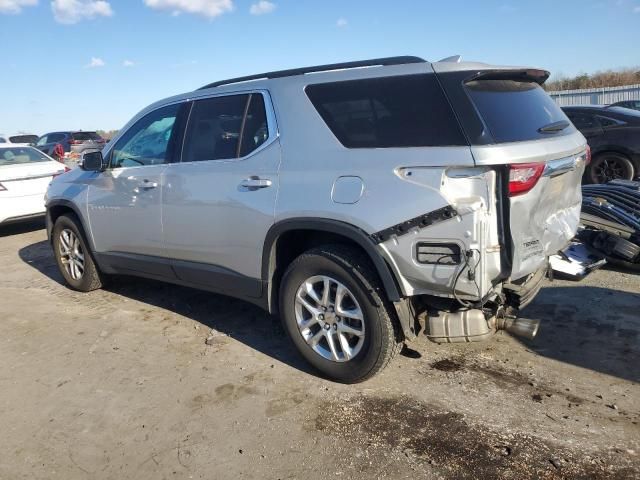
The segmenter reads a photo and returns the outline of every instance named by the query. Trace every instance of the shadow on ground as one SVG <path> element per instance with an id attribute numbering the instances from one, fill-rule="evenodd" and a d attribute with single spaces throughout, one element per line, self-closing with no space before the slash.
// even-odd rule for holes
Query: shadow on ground
<path id="1" fill-rule="evenodd" d="M 152 306 L 170 311 L 191 319 L 205 326 L 227 335 L 262 353 L 301 371 L 317 375 L 298 355 L 289 341 L 278 319 L 271 316 L 258 307 L 246 302 L 228 297 L 194 289 L 146 279 L 122 276 L 113 276 L 104 289 L 112 293 L 145 303 Z M 55 282 L 64 285 L 63 278 L 58 269 L 51 251 L 51 247 L 45 240 L 22 248 L 19 252 L 20 259 Z"/>
<path id="2" fill-rule="evenodd" d="M 23 222 L 9 224 L 0 226 L 0 238 L 14 235 L 26 233 L 46 228 L 45 227 L 45 222 L 44 217 L 32 220 Z"/>
<path id="3" fill-rule="evenodd" d="M 550 286 L 543 288 L 532 304 L 523 311 L 524 316 L 540 319 L 542 323 L 539 335 L 532 341 L 522 341 L 526 348 L 542 356 L 632 381 L 640 381 L 640 315 L 640 293 L 630 293 L 605 288 L 575 285 L 576 286 Z M 224 296 L 155 281 L 126 277 L 114 277 L 105 289 L 110 292 L 177 313 L 230 336 L 252 348 L 302 371 L 316 374 L 297 354 L 286 337 L 279 321 L 252 304 Z M 63 284 L 63 280 L 57 268 L 48 243 L 44 241 L 23 247 L 18 253 L 22 260 L 54 281 Z"/>
<path id="4" fill-rule="evenodd" d="M 543 288 L 532 304 L 523 310 L 523 316 L 542 320 L 540 332 L 533 341 L 523 341 L 527 348 L 543 356 L 567 363 L 636 382 L 640 380 L 640 293 L 630 293 L 602 287 L 582 286 L 578 285 L 572 287 L 562 286 L 550 286 Z"/>

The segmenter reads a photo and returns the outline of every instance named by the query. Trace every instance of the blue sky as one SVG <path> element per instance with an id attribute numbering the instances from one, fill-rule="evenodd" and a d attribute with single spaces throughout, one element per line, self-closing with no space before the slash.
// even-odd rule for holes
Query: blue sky
<path id="1" fill-rule="evenodd" d="M 410 54 L 433 60 L 459 53 L 466 59 L 493 63 L 541 66 L 558 75 L 640 65 L 640 0 L 435 1 L 425 0 L 325 0 L 321 1 L 277 0 L 0 0 L 0 66 L 0 132 L 9 134 L 24 131 L 40 134 L 59 129 L 118 129 L 145 105 L 172 94 L 188 91 L 214 80 L 270 70 L 385 56 Z"/>

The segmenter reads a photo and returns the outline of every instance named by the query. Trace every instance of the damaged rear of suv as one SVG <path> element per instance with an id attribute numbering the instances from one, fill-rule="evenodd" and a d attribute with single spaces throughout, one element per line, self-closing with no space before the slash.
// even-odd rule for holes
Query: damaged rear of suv
<path id="1" fill-rule="evenodd" d="M 325 375 L 343 382 L 362 382 L 385 367 L 403 343 L 423 334 L 436 343 L 486 340 L 500 328 L 533 338 L 539 322 L 520 318 L 519 311 L 535 297 L 547 272 L 548 257 L 565 247 L 578 229 L 581 199 L 580 181 L 590 155 L 585 140 L 541 87 L 549 73 L 538 69 L 445 61 L 430 63 L 416 57 L 398 57 L 261 74 L 218 82 L 189 93 L 159 102 L 141 112 L 104 150 L 85 158 L 83 168 L 54 180 L 48 192 L 48 228 L 60 270 L 71 287 L 86 291 L 98 288 L 109 274 L 125 273 L 164 280 L 246 299 L 281 317 L 287 332 L 302 355 Z M 150 161 L 135 142 L 151 133 L 160 140 Z"/>

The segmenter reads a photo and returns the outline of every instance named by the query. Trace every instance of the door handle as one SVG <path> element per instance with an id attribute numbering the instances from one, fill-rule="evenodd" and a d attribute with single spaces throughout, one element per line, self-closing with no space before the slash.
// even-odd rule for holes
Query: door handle
<path id="1" fill-rule="evenodd" d="M 148 180 L 144 179 L 139 185 L 139 188 L 147 190 L 156 188 L 158 187 L 158 183 L 156 182 L 152 182 Z"/>
<path id="2" fill-rule="evenodd" d="M 269 187 L 272 185 L 272 181 L 268 179 L 264 179 L 254 176 L 245 179 L 240 183 L 240 187 L 242 187 L 252 191 L 255 190 Z"/>

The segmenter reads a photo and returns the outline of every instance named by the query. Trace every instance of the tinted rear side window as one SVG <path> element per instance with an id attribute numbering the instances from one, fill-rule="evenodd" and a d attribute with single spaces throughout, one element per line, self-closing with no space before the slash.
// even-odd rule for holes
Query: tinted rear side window
<path id="1" fill-rule="evenodd" d="M 430 74 L 411 75 L 309 85 L 306 89 L 307 95 L 327 125 L 344 147 L 351 148 L 425 147 L 430 146 L 466 145 L 466 143 L 451 109 L 434 75 Z"/>
<path id="2" fill-rule="evenodd" d="M 73 140 L 80 141 L 96 140 L 100 140 L 102 138 L 95 132 L 76 132 L 71 135 L 71 136 Z"/>
<path id="3" fill-rule="evenodd" d="M 599 126 L 596 120 L 594 115 L 589 113 L 571 112 L 566 112 L 566 114 L 575 126 L 579 129 L 587 129 L 596 128 Z"/>
<path id="4" fill-rule="evenodd" d="M 55 133 L 47 135 L 47 139 L 48 143 L 58 142 L 66 140 L 65 139 L 66 135 L 62 133 Z"/>
<path id="5" fill-rule="evenodd" d="M 515 142 L 540 139 L 566 133 L 571 133 L 575 130 L 571 126 L 555 134 L 541 133 L 539 129 L 555 122 L 566 121 L 566 117 L 560 108 L 544 91 L 537 83 L 529 81 L 522 81 L 501 79 L 472 80 L 465 83 L 465 88 L 475 106 L 490 132 L 494 143 Z"/>
<path id="6" fill-rule="evenodd" d="M 263 97 L 259 94 L 252 94 L 242 130 L 240 152 L 239 156 L 244 157 L 265 143 L 268 138 L 268 126 L 265 106 Z"/>
<path id="7" fill-rule="evenodd" d="M 249 95 L 233 95 L 217 97 L 196 101 L 192 108 L 186 135 L 182 161 L 187 162 L 227 159 L 237 158 L 240 134 L 243 123 L 243 119 L 249 99 Z"/>

